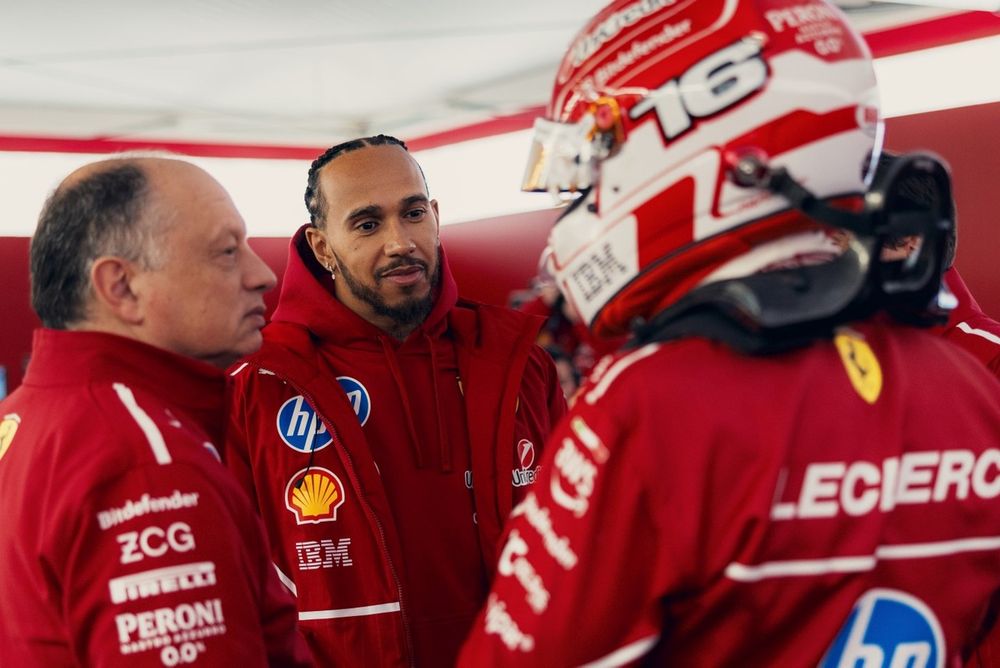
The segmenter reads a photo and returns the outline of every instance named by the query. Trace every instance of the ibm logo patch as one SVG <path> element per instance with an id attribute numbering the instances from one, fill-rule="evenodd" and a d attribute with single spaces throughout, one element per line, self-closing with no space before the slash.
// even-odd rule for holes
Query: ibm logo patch
<path id="1" fill-rule="evenodd" d="M 336 541 L 329 539 L 323 539 L 319 541 L 304 541 L 295 543 L 299 570 L 313 570 L 340 567 L 349 567 L 353 565 L 349 550 L 351 542 L 351 538 L 341 538 Z"/>

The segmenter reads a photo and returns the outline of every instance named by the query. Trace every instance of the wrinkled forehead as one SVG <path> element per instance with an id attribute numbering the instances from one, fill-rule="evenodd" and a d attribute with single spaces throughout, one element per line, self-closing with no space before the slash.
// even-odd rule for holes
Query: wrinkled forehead
<path id="1" fill-rule="evenodd" d="M 151 165 L 148 171 L 150 183 L 149 210 L 150 216 L 149 223 L 155 227 L 154 231 L 194 239 L 207 239 L 225 232 L 245 234 L 245 224 L 229 194 L 222 185 L 206 172 L 193 164 L 177 160 L 163 160 Z"/>

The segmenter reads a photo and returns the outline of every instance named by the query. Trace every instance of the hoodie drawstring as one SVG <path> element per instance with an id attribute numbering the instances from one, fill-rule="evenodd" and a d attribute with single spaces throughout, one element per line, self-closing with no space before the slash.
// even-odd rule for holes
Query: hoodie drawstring
<path id="1" fill-rule="evenodd" d="M 438 360 L 433 340 L 428 333 L 424 330 L 423 335 L 430 350 L 432 374 L 432 385 L 434 397 L 435 415 L 437 422 L 437 428 L 442 470 L 445 472 L 452 472 L 451 450 L 444 427 L 444 421 L 441 412 L 441 404 L 438 385 Z"/>
<path id="2" fill-rule="evenodd" d="M 382 346 L 384 355 L 391 374 L 396 384 L 402 403 L 416 465 L 418 469 L 424 468 L 424 462 L 412 415 L 412 409 L 395 353 L 385 337 L 379 336 L 378 338 Z"/>

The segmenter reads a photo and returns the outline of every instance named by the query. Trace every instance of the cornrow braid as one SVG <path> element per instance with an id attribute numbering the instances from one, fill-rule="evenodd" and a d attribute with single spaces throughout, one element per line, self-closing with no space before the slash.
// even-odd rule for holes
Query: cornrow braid
<path id="1" fill-rule="evenodd" d="M 380 134 L 373 136 L 360 138 L 340 143 L 328 149 L 312 162 L 308 175 L 307 186 L 304 196 L 305 204 L 310 216 L 310 224 L 317 228 L 325 218 L 327 211 L 327 206 L 318 184 L 318 173 L 323 167 L 341 154 L 360 149 L 367 146 L 390 145 L 399 146 L 408 151 L 406 144 L 401 140 L 390 135 Z"/>

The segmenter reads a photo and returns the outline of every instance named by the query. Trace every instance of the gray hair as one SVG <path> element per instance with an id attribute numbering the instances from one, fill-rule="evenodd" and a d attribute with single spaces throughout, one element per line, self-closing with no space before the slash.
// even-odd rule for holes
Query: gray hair
<path id="1" fill-rule="evenodd" d="M 86 319 L 88 304 L 92 296 L 90 274 L 94 261 L 103 256 L 115 256 L 150 268 L 158 263 L 150 242 L 153 227 L 144 220 L 149 204 L 149 177 L 136 159 L 116 159 L 75 180 L 71 177 L 57 188 L 45 202 L 30 247 L 31 298 L 33 308 L 46 328 L 65 329 Z"/>

